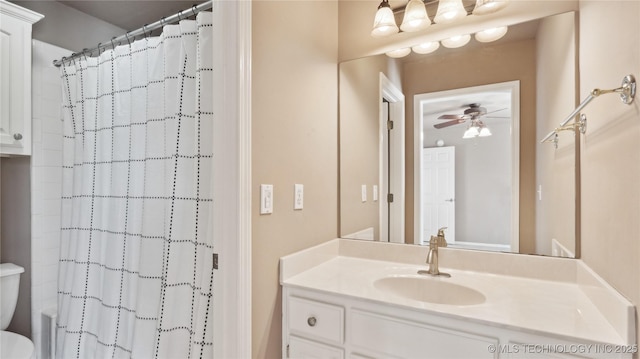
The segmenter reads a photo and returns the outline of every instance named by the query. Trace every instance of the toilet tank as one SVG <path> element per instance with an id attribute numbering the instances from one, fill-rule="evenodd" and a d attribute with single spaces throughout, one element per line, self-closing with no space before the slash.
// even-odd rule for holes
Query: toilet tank
<path id="1" fill-rule="evenodd" d="M 0 264 L 0 330 L 5 330 L 9 325 L 13 316 L 16 307 L 19 289 L 20 274 L 24 272 L 24 268 L 11 263 Z"/>

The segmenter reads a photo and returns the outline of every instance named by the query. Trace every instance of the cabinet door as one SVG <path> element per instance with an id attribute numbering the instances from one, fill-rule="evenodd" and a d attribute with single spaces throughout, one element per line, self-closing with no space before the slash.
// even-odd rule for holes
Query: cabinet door
<path id="1" fill-rule="evenodd" d="M 316 342 L 293 336 L 289 337 L 289 358 L 296 359 L 343 359 L 344 357 L 343 350 Z"/>
<path id="2" fill-rule="evenodd" d="M 31 151 L 31 98 L 31 40 L 31 24 L 25 22 L 2 13 L 0 20 L 0 126 L 0 153 L 7 154 L 29 155 Z"/>

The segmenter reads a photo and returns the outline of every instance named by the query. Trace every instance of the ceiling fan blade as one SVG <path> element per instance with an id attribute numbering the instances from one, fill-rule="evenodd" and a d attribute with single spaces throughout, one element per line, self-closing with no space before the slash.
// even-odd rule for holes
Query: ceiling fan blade
<path id="1" fill-rule="evenodd" d="M 442 116 L 438 117 L 438 120 L 463 120 L 465 116 L 461 115 L 454 115 L 446 114 L 444 115 L 440 115 Z"/>
<path id="2" fill-rule="evenodd" d="M 456 119 L 454 120 L 442 123 L 436 124 L 433 126 L 437 129 L 439 129 L 455 125 L 460 124 L 465 122 L 465 120 L 463 119 Z"/>
<path id="3" fill-rule="evenodd" d="M 486 112 L 482 115 L 485 116 L 488 114 L 489 114 L 505 110 L 508 108 L 501 108 L 503 109 L 494 110 L 490 112 Z"/>

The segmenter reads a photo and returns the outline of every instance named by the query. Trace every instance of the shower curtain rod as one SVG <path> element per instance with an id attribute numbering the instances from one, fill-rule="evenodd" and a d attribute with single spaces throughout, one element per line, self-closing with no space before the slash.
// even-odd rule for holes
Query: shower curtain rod
<path id="1" fill-rule="evenodd" d="M 195 15 L 201 11 L 212 8 L 213 4 L 213 0 L 209 0 L 198 5 L 195 5 L 188 9 L 182 10 L 175 14 L 168 17 L 165 17 L 153 23 L 145 25 L 141 28 L 128 32 L 125 34 L 118 37 L 115 37 L 105 43 L 99 43 L 96 47 L 89 49 L 83 49 L 83 51 L 78 53 L 74 53 L 70 56 L 58 60 L 54 60 L 53 63 L 56 67 L 60 67 L 64 61 L 72 60 L 80 56 L 93 53 L 94 51 L 103 49 L 109 47 L 115 47 L 113 43 L 120 43 L 124 41 L 130 42 L 135 36 L 146 35 L 156 29 L 163 27 L 165 25 L 173 23 L 181 20 L 184 18 Z"/>

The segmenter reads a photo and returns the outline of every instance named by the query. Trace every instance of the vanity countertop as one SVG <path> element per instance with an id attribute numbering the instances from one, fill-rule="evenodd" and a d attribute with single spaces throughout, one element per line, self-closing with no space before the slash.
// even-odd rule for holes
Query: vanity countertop
<path id="1" fill-rule="evenodd" d="M 416 310 L 425 311 L 434 314 L 523 330 L 536 334 L 551 334 L 570 340 L 622 345 L 635 344 L 634 308 L 629 302 L 598 278 L 584 278 L 596 275 L 577 260 L 565 260 L 561 262 L 554 262 L 558 258 L 536 258 L 543 266 L 546 260 L 552 270 L 578 266 L 574 273 L 562 280 L 551 280 L 547 278 L 525 277 L 508 274 L 482 272 L 448 267 L 446 257 L 440 263 L 440 271 L 451 274 L 451 278 L 437 277 L 427 277 L 432 280 L 461 285 L 481 292 L 487 298 L 482 304 L 466 305 L 436 304 L 409 299 L 374 287 L 374 282 L 381 278 L 397 276 L 417 276 L 417 270 L 427 270 L 427 264 L 410 263 L 350 256 L 347 250 L 340 251 L 341 239 L 281 259 L 281 285 L 325 292 Z M 395 247 L 383 247 L 389 244 L 373 243 L 360 243 L 359 246 L 374 246 L 390 254 Z M 505 266 L 513 265 L 508 262 L 519 260 L 512 255 L 505 259 Z M 488 259 L 495 261 L 501 255 L 493 253 Z M 477 252 L 469 255 L 482 256 L 484 252 Z"/>

